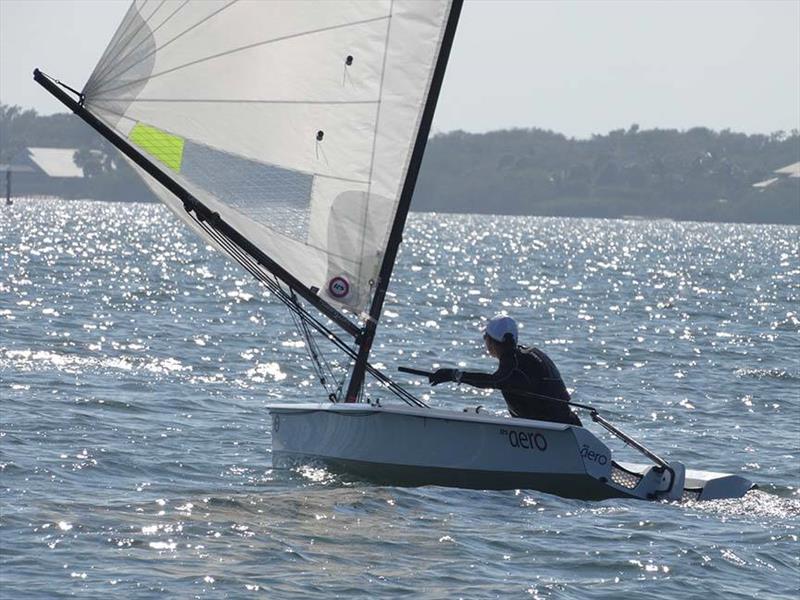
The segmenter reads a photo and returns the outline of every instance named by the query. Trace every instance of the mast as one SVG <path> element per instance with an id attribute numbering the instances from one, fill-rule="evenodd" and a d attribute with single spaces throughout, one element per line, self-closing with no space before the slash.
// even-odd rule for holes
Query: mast
<path id="1" fill-rule="evenodd" d="M 377 279 L 376 289 L 369 311 L 369 316 L 363 329 L 359 344 L 359 349 L 345 398 L 347 402 L 355 402 L 363 385 L 367 363 L 398 251 L 422 160 L 447 63 L 455 34 L 463 0 L 453 0 L 451 6 L 425 106 L 420 123 L 408 169 L 401 193 L 395 218 Z"/>
<path id="2" fill-rule="evenodd" d="M 274 275 L 354 338 L 358 341 L 363 333 L 361 329 L 278 264 L 235 229 L 223 220 L 218 213 L 212 211 L 182 186 L 154 164 L 134 147 L 96 117 L 82 105 L 83 95 L 73 90 L 82 100 L 77 102 L 37 68 L 33 74 L 36 81 L 113 145 L 182 201 L 185 209 L 201 223 L 205 222 L 252 258 L 261 266 Z"/>

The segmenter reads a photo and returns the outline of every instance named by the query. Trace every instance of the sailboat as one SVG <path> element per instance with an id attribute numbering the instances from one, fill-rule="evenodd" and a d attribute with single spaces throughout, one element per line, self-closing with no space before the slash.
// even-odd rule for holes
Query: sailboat
<path id="1" fill-rule="evenodd" d="M 84 87 L 79 91 L 37 69 L 33 78 L 123 153 L 158 197 L 200 236 L 241 265 L 285 304 L 302 334 L 323 388 L 315 402 L 271 405 L 273 466 L 279 468 L 311 463 L 381 483 L 404 485 L 433 484 L 483 489 L 528 488 L 575 498 L 707 499 L 741 497 L 753 483 L 738 475 L 688 470 L 678 461 L 663 459 L 608 422 L 593 407 L 585 406 L 594 421 L 648 458 L 647 464 L 617 462 L 608 446 L 586 427 L 460 412 L 428 406 L 369 361 L 461 9 L 461 0 L 286 1 L 248 2 L 234 0 L 178 1 L 134 0 Z M 320 340 L 344 355 L 351 365 L 345 378 L 330 377 L 321 358 Z M 383 399 L 365 391 L 365 378 L 372 377 Z"/>

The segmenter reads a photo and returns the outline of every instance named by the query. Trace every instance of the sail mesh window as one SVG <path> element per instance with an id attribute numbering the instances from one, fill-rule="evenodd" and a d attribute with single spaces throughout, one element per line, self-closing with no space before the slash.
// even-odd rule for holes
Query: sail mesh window
<path id="1" fill-rule="evenodd" d="M 308 174 L 246 159 L 187 140 L 184 150 L 181 174 L 192 183 L 213 194 L 218 200 L 254 220 L 299 241 L 305 241 L 308 234 L 313 176 Z"/>

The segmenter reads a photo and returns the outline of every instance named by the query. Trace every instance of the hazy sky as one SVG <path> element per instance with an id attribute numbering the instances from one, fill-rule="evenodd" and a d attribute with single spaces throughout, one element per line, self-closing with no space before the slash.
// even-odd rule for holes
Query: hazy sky
<path id="1" fill-rule="evenodd" d="M 437 132 L 458 129 L 477 132 L 512 127 L 541 127 L 581 138 L 637 123 L 643 128 L 688 128 L 700 125 L 712 128 L 761 133 L 800 128 L 800 0 L 770 1 L 525 1 L 466 1 L 433 127 Z M 125 0 L 0 0 L 0 102 L 34 108 L 45 114 L 62 111 L 62 106 L 31 80 L 34 66 L 80 88 L 84 83 L 129 5 Z"/>

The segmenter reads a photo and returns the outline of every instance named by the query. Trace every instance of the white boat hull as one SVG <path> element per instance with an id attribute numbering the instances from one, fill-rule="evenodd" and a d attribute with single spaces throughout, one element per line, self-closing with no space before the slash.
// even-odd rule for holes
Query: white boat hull
<path id="1" fill-rule="evenodd" d="M 383 407 L 364 404 L 328 404 L 287 404 L 269 406 L 273 421 L 273 465 L 277 468 L 289 468 L 304 464 L 323 464 L 332 471 L 383 484 L 396 485 L 438 485 L 478 489 L 533 489 L 565 497 L 596 500 L 617 497 L 631 497 L 647 499 L 692 497 L 701 499 L 741 497 L 753 484 L 740 476 L 694 471 L 683 472 L 683 467 L 677 463 L 675 482 L 671 472 L 653 466 L 614 463 L 610 449 L 587 429 L 564 424 L 518 419 L 511 419 L 442 410 L 395 406 Z"/>

